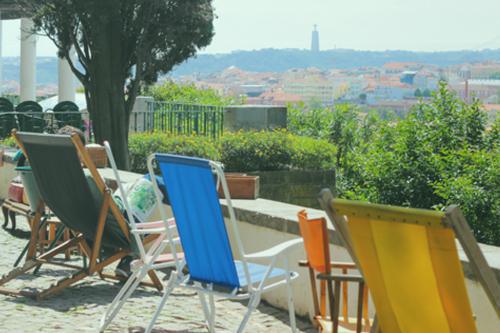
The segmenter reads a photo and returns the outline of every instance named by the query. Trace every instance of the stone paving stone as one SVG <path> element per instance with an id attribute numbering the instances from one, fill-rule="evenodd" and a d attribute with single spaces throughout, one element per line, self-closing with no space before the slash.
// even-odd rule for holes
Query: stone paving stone
<path id="1" fill-rule="evenodd" d="M 96 276 L 92 276 L 58 294 L 41 301 L 36 301 L 29 298 L 0 295 L 0 332 L 96 332 L 101 316 L 122 285 L 109 281 L 103 281 Z M 167 303 L 155 326 L 155 333 L 207 332 L 199 299 L 192 291 L 184 289 L 176 289 Z M 162 296 L 156 290 L 149 288 L 139 288 L 125 305 L 109 327 L 106 332 L 119 332 L 136 333 L 143 332 L 154 312 Z M 29 235 L 27 222 L 18 217 L 18 229 L 15 233 L 0 228 L 0 275 L 7 273 L 11 268 L 15 260 L 28 240 Z M 289 332 L 288 312 L 273 307 L 262 302 L 252 315 L 246 329 L 247 332 L 264 332 L 268 333 Z M 216 324 L 217 332 L 234 332 L 246 310 L 245 303 L 216 299 Z M 24 288 L 47 287 L 71 270 L 55 266 L 42 266 L 39 276 L 28 274 L 8 283 L 7 287 Z M 299 332 L 316 332 L 308 320 L 303 318 L 297 318 Z M 71 260 L 80 264 L 81 260 L 75 255 Z M 165 279 L 165 273 L 159 272 L 160 278 Z M 4 223 L 0 217 L 0 224 Z"/>

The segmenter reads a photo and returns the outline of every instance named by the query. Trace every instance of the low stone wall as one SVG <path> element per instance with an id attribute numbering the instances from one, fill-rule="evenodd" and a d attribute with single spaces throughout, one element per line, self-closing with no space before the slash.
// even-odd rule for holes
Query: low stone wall
<path id="1" fill-rule="evenodd" d="M 321 189 L 326 188 L 330 188 L 333 192 L 335 188 L 335 170 L 319 171 L 285 170 L 283 171 L 267 171 L 253 172 L 248 174 L 257 175 L 260 177 L 260 188 L 259 197 L 272 200 L 294 204 L 307 207 L 320 208 L 316 198 Z"/>
<path id="2" fill-rule="evenodd" d="M 248 130 L 270 130 L 282 128 L 287 128 L 287 108 L 284 106 L 260 105 L 239 105 L 237 106 L 230 106 L 225 109 L 224 116 L 224 129 L 229 131 Z"/>

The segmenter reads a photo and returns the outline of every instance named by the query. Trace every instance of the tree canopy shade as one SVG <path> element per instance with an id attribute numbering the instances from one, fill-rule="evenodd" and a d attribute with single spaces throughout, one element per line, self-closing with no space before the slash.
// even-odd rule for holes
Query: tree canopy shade
<path id="1" fill-rule="evenodd" d="M 67 59 L 74 73 L 84 86 L 88 109 L 93 125 L 96 142 L 107 140 L 111 142 L 119 167 L 127 169 L 129 165 L 127 144 L 129 117 L 141 85 L 156 82 L 159 73 L 165 73 L 195 54 L 197 50 L 208 45 L 213 37 L 213 22 L 214 14 L 211 0 L 21 0 L 17 1 L 31 12 L 36 29 L 45 33 L 55 43 L 59 50 L 59 56 Z M 70 53 L 72 49 L 76 51 L 78 62 L 71 60 Z"/>

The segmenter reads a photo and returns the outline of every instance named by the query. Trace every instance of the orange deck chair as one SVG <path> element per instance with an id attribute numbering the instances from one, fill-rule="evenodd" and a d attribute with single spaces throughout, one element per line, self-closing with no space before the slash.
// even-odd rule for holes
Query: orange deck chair
<path id="1" fill-rule="evenodd" d="M 320 332 L 338 332 L 340 324 L 342 331 L 348 330 L 359 332 L 363 330 L 369 331 L 370 327 L 370 322 L 368 316 L 368 290 L 361 276 L 348 274 L 349 270 L 356 269 L 356 265 L 351 262 L 331 262 L 330 258 L 329 243 L 326 218 L 309 219 L 305 210 L 298 212 L 300 231 L 304 240 L 304 244 L 307 256 L 307 260 L 299 262 L 299 266 L 308 267 L 312 292 L 314 311 L 314 322 L 318 327 Z M 348 311 L 348 282 L 353 282 L 358 284 L 358 293 L 357 316 L 355 319 L 349 318 Z M 341 287 L 343 303 L 341 320 L 339 320 L 340 297 Z M 315 274 L 318 274 L 320 289 L 318 298 L 317 283 Z M 340 269 L 343 274 L 333 274 L 331 269 Z M 329 305 L 330 313 L 327 315 L 327 298 Z M 333 283 L 336 287 L 333 291 Z"/>

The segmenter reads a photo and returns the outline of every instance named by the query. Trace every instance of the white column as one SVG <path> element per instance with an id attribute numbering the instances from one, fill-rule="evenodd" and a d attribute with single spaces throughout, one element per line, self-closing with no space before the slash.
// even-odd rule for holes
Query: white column
<path id="1" fill-rule="evenodd" d="M 76 91 L 75 82 L 75 78 L 67 60 L 65 59 L 58 58 L 58 102 L 65 101 L 70 101 L 75 102 L 75 89 Z M 75 59 L 73 50 L 70 51 L 70 56 L 74 64 L 74 59 Z"/>
<path id="2" fill-rule="evenodd" d="M 1 19 L 2 14 L 0 10 L 0 96 L 3 96 L 3 54 L 2 50 L 3 32 L 3 22 Z"/>
<path id="3" fill-rule="evenodd" d="M 33 21 L 28 18 L 21 18 L 21 50 L 20 59 L 21 57 L 20 66 L 20 101 L 35 100 L 36 98 L 36 36 L 31 33 L 33 26 Z"/>

